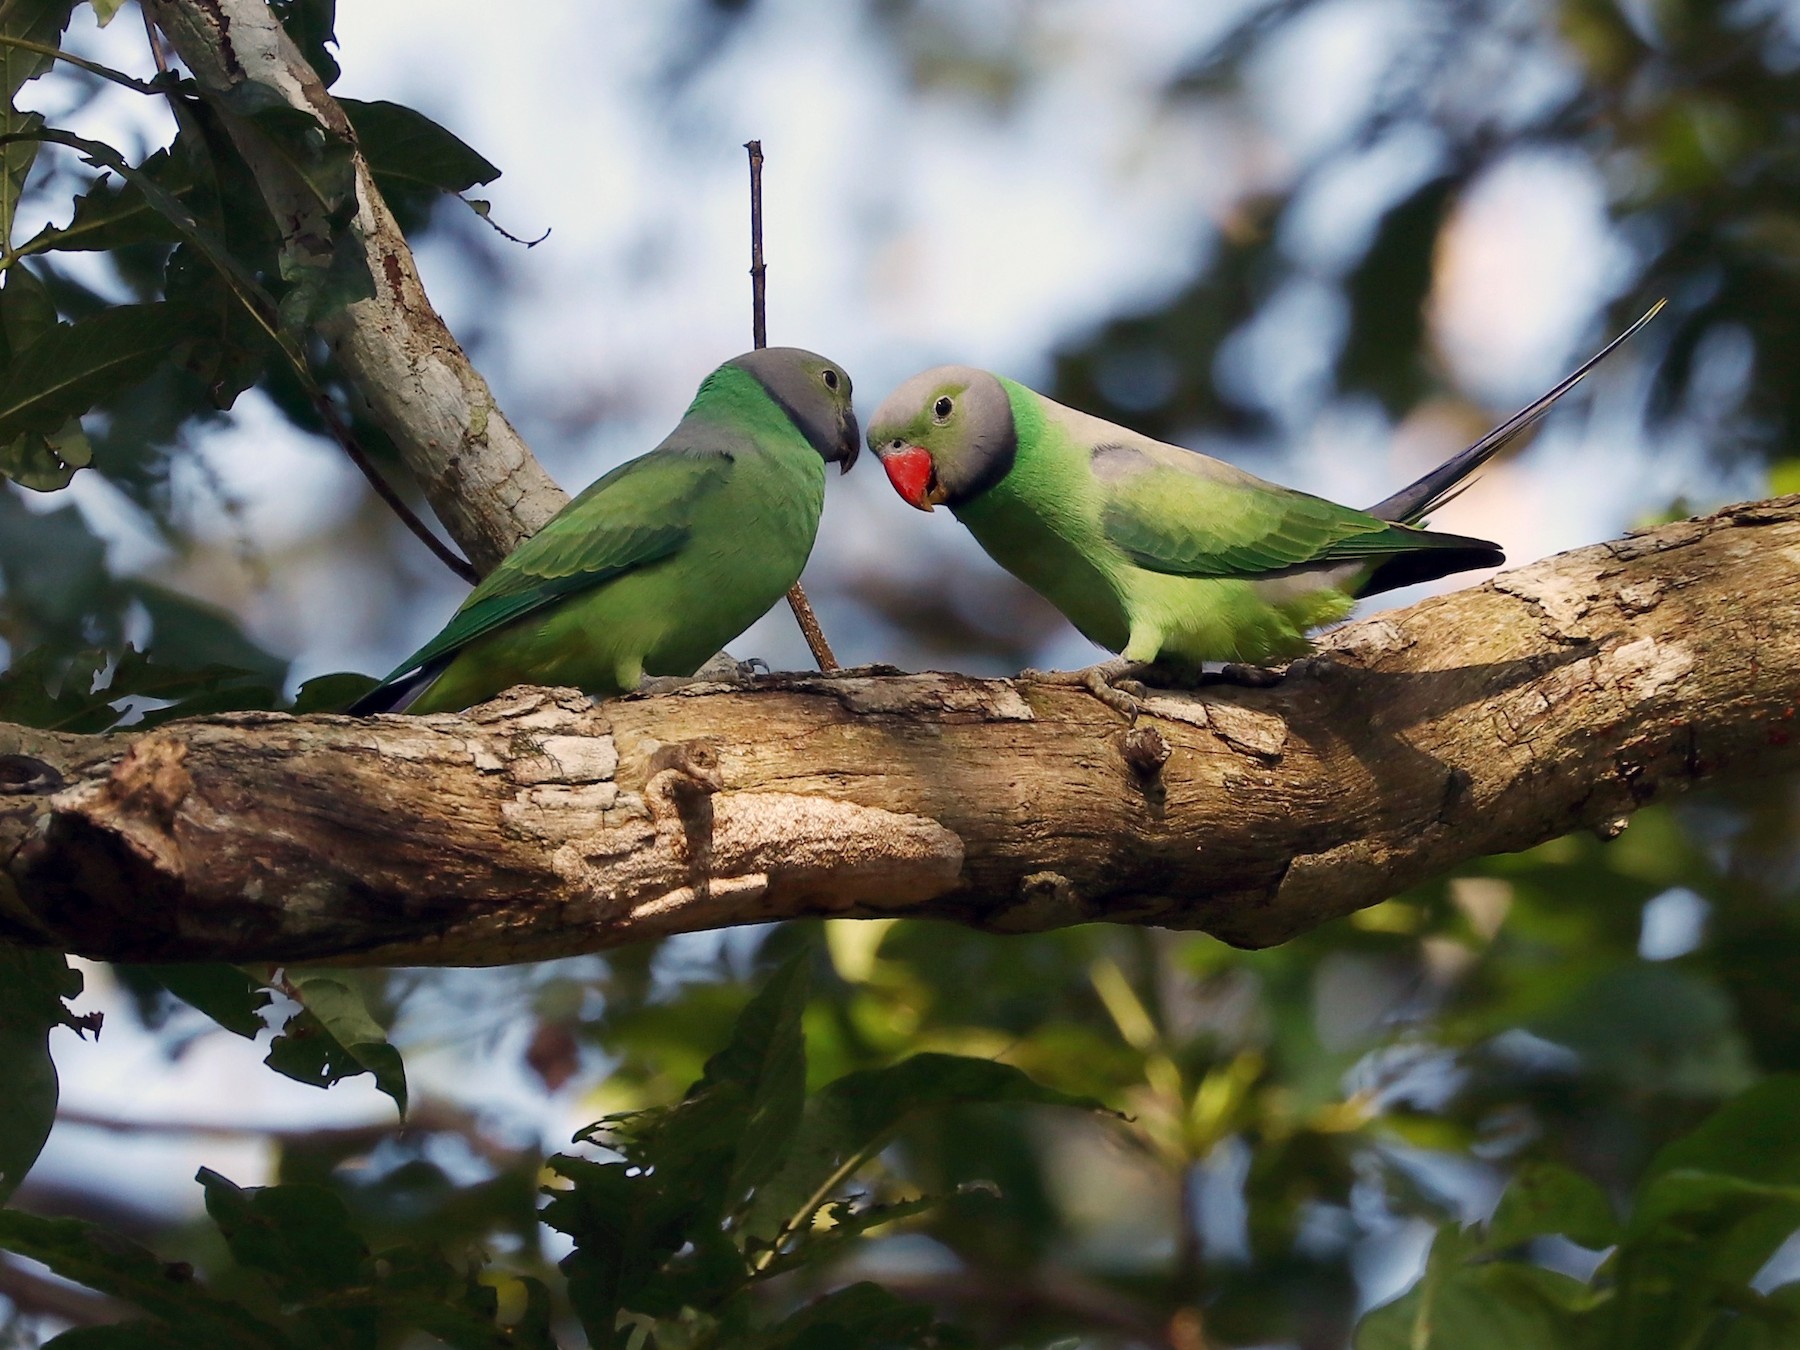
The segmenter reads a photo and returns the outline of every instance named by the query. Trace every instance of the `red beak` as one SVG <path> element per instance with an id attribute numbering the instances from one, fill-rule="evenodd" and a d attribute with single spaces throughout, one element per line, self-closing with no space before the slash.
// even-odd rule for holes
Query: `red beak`
<path id="1" fill-rule="evenodd" d="M 917 509 L 929 512 L 934 507 L 935 471 L 930 452 L 920 447 L 908 445 L 896 450 L 890 450 L 880 456 L 883 467 L 890 481 L 903 500 Z"/>

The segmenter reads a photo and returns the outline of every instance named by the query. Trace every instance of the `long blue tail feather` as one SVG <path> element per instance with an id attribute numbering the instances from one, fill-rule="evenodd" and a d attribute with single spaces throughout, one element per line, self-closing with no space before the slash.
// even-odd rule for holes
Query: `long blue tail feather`
<path id="1" fill-rule="evenodd" d="M 1646 325 L 1666 306 L 1666 300 L 1659 299 L 1649 310 L 1559 384 L 1450 459 L 1412 483 L 1367 510 L 1377 518 L 1414 525 L 1467 488 L 1473 474 L 1509 442 L 1543 416 L 1556 403 L 1617 348 Z"/>

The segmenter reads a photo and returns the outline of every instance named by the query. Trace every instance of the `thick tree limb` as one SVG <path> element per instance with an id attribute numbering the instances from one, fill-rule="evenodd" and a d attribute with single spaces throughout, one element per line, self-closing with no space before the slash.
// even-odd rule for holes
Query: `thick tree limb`
<path id="1" fill-rule="evenodd" d="M 929 915 L 1015 932 L 1099 919 L 1207 929 L 1234 943 L 1274 943 L 1488 853 L 1521 848 L 1584 825 L 1610 833 L 1638 806 L 1701 782 L 1800 766 L 1800 497 L 1728 510 L 1504 573 L 1493 582 L 1343 628 L 1275 687 L 1154 694 L 1135 729 L 1080 690 L 944 675 L 788 676 L 594 704 L 572 691 L 518 690 L 465 716 L 351 718 L 237 714 L 97 737 L 1 729 L 0 931 L 95 957 L 486 964 L 570 954 L 670 933 L 802 915 Z"/>
<path id="2" fill-rule="evenodd" d="M 366 256 L 374 297 L 353 303 L 320 325 L 343 367 L 421 485 L 434 511 L 479 572 L 485 573 L 568 501 L 496 405 L 491 392 L 425 296 L 409 248 L 360 155 L 356 159 L 357 213 L 352 225 Z M 263 0 L 144 0 L 148 11 L 202 88 L 213 98 L 291 247 L 302 251 L 332 237 L 317 196 L 253 124 L 235 112 L 280 101 L 307 113 L 338 135 L 352 135 L 348 119 Z"/>

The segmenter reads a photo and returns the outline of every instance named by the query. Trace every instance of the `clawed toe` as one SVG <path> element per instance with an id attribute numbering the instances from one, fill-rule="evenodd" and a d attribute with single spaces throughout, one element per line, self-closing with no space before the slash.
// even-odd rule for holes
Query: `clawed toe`
<path id="1" fill-rule="evenodd" d="M 1027 682 L 1079 687 L 1085 689 L 1129 721 L 1135 722 L 1142 709 L 1142 701 L 1148 694 L 1142 681 L 1132 677 L 1146 669 L 1137 663 L 1118 658 L 1073 671 L 1041 671 L 1030 669 L 1022 671 L 1019 678 Z"/>

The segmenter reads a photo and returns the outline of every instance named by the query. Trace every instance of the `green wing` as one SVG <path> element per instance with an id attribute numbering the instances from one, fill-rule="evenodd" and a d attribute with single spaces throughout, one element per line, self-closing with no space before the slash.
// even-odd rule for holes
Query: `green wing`
<path id="1" fill-rule="evenodd" d="M 1357 510 L 1260 480 L 1215 461 L 1170 447 L 1106 446 L 1092 452 L 1105 497 L 1101 520 L 1106 537 L 1136 565 L 1150 571 L 1197 577 L 1252 576 L 1319 564 L 1371 559 L 1431 546 L 1438 537 L 1383 521 Z M 1192 466 L 1169 461 L 1177 454 L 1192 458 Z"/>
<path id="2" fill-rule="evenodd" d="M 474 640 L 543 606 L 677 553 L 690 540 L 692 509 L 701 499 L 719 490 L 730 479 L 734 457 L 724 449 L 659 448 L 610 472 L 581 493 L 531 537 L 519 545 L 467 598 L 443 631 L 396 668 L 378 688 L 450 654 Z"/>

